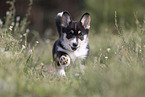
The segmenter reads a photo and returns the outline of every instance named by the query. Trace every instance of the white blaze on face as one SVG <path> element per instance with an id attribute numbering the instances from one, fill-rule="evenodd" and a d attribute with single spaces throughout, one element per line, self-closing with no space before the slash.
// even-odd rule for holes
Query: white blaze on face
<path id="1" fill-rule="evenodd" d="M 70 44 L 73 48 L 73 43 L 77 43 L 77 41 L 76 37 L 74 38 L 70 41 Z"/>

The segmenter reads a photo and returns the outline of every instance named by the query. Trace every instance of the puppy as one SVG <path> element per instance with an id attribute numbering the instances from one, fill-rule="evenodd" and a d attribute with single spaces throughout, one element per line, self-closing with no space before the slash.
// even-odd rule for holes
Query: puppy
<path id="1" fill-rule="evenodd" d="M 81 21 L 73 21 L 70 16 L 70 15 L 67 11 L 63 11 L 63 12 L 58 13 L 55 19 L 56 24 L 59 35 L 59 39 L 54 43 L 52 53 L 53 51 L 53 58 L 56 63 L 57 67 L 57 75 L 60 76 L 65 76 L 65 72 L 64 68 L 68 66 L 69 66 L 71 61 L 74 62 L 77 58 L 80 61 L 86 58 L 89 54 L 88 33 L 89 35 L 90 23 L 91 19 L 89 13 L 84 13 L 80 20 Z"/>

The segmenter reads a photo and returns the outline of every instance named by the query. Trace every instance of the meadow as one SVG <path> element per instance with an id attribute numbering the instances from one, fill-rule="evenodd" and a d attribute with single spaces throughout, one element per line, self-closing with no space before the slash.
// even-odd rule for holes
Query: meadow
<path id="1" fill-rule="evenodd" d="M 40 39 L 35 41 L 32 45 L 27 42 L 27 35 L 32 32 L 28 28 L 29 23 L 27 19 L 29 15 L 29 11 L 31 8 L 31 1 L 27 13 L 24 18 L 14 16 L 13 6 L 8 10 L 5 17 L 5 22 L 0 19 L 0 97 L 144 97 L 145 95 L 145 83 L 144 85 L 145 79 L 145 20 L 139 21 L 135 16 L 134 22 L 136 26 L 134 27 L 127 27 L 122 24 L 117 22 L 117 11 L 114 15 L 114 28 L 110 28 L 109 26 L 105 25 L 100 26 L 98 35 L 94 29 L 91 29 L 89 35 L 90 50 L 90 54 L 88 58 L 85 62 L 85 74 L 77 76 L 73 74 L 76 68 L 70 68 L 66 70 L 67 76 L 65 77 L 57 77 L 55 68 L 54 64 L 52 60 L 52 47 L 55 40 L 51 40 L 46 43 Z"/>

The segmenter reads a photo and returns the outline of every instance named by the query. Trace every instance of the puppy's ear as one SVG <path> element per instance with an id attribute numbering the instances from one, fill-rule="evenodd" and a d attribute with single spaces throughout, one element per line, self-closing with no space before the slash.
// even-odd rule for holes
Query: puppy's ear
<path id="1" fill-rule="evenodd" d="M 61 26 L 63 27 L 67 27 L 71 21 L 71 18 L 68 12 L 66 10 L 64 13 L 63 11 L 62 20 Z"/>
<path id="2" fill-rule="evenodd" d="M 90 24 L 91 18 L 89 14 L 90 13 L 86 13 L 81 17 L 80 21 L 84 28 L 86 29 L 90 29 Z"/>

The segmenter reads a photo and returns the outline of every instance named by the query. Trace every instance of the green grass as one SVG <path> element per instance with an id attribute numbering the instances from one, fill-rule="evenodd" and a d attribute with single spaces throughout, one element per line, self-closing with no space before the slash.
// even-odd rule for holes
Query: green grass
<path id="1" fill-rule="evenodd" d="M 100 34 L 94 34 L 96 33 L 92 28 L 89 34 L 89 40 L 91 49 L 89 58 L 86 61 L 85 75 L 75 76 L 71 73 L 75 71 L 74 67 L 66 71 L 67 75 L 66 77 L 57 77 L 52 59 L 52 48 L 54 41 L 51 40 L 49 43 L 45 43 L 39 39 L 39 43 L 37 42 L 31 47 L 26 41 L 27 38 L 25 40 L 21 41 L 20 35 L 27 37 L 27 22 L 26 18 L 21 20 L 24 22 L 18 21 L 24 25 L 15 26 L 17 25 L 11 25 L 12 20 L 10 23 L 0 24 L 0 97 L 144 97 L 145 95 L 145 83 L 144 85 L 145 79 L 145 38 L 144 40 L 145 34 L 145 25 L 137 23 L 137 27 L 131 27 L 131 29 L 127 29 L 124 27 L 120 30 L 115 30 L 113 34 L 111 29 L 105 26 L 99 28 Z M 12 18 L 9 15 L 5 19 Z M 8 28 L 11 26 L 13 26 L 12 30 Z M 118 26 L 116 21 L 116 27 Z M 15 34 L 16 31 L 18 31 L 16 35 Z"/>
<path id="2" fill-rule="evenodd" d="M 71 70 L 67 70 L 67 77 L 60 78 L 56 76 L 55 71 L 54 65 L 52 61 L 51 53 L 52 45 L 54 41 L 52 41 L 48 44 L 41 42 L 35 47 L 33 47 L 32 52 L 33 53 L 29 52 L 30 48 L 26 48 L 22 50 L 22 48 L 17 45 L 17 41 L 10 40 L 5 37 L 1 38 L 1 47 L 5 48 L 4 42 L 5 38 L 10 43 L 12 42 L 16 45 L 12 45 L 8 51 L 2 50 L 0 52 L 1 56 L 0 57 L 0 96 L 5 97 L 69 97 L 112 97 L 136 97 L 136 96 L 140 97 L 144 97 L 145 93 L 144 94 L 145 84 L 144 85 L 145 77 L 145 69 L 144 62 L 145 55 L 144 49 L 145 51 L 144 43 L 145 45 L 144 38 L 144 34 L 139 31 L 135 29 L 131 30 L 125 30 L 124 36 L 126 42 L 124 43 L 122 39 L 119 35 L 114 35 L 108 30 L 102 30 L 101 34 L 96 34 L 92 31 L 90 34 L 89 38 L 91 50 L 89 58 L 87 60 L 86 65 L 85 74 L 78 77 L 74 76 L 70 72 L 76 71 L 72 67 Z M 107 51 L 108 47 L 111 50 Z"/>

